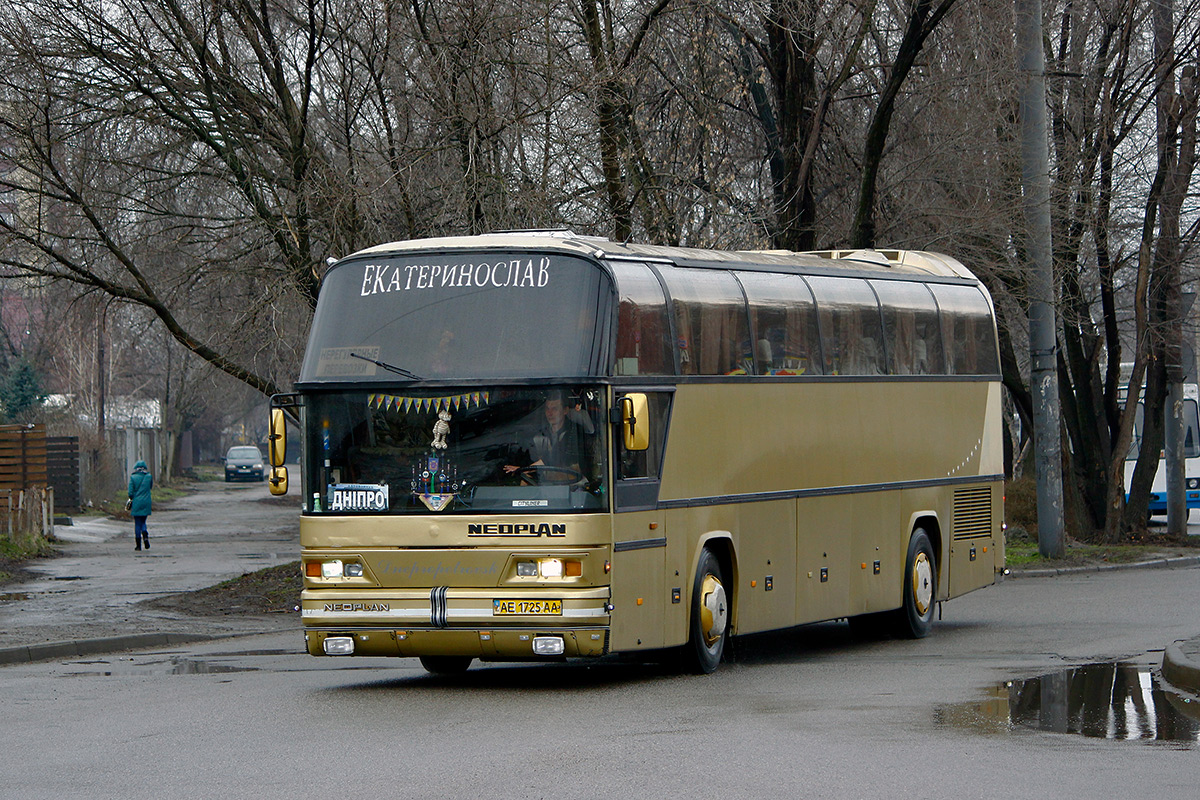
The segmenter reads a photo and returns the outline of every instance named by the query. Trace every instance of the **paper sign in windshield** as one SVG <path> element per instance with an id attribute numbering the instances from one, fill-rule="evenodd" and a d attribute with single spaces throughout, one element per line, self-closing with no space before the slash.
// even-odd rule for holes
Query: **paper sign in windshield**
<path id="1" fill-rule="evenodd" d="M 376 375 L 377 365 L 366 359 L 378 360 L 381 348 L 377 346 L 360 346 L 358 347 L 344 347 L 322 348 L 319 353 L 317 368 L 317 377 L 368 377 Z"/>
<path id="2" fill-rule="evenodd" d="M 357 511 L 370 512 L 387 511 L 389 506 L 389 487 L 386 483 L 381 485 L 361 484 L 335 484 L 329 488 L 329 512 L 353 512 Z"/>

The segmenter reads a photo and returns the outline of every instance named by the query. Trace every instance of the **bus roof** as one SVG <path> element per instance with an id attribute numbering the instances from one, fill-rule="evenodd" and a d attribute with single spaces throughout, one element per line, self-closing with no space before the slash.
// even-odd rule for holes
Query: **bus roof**
<path id="1" fill-rule="evenodd" d="M 578 235 L 572 231 L 513 231 L 474 236 L 448 237 L 399 241 L 370 247 L 351 255 L 364 256 L 451 250 L 463 251 L 516 249 L 557 252 L 601 259 L 669 262 L 677 265 L 704 268 L 747 268 L 768 271 L 807 273 L 842 268 L 861 272 L 917 278 L 930 277 L 977 280 L 969 270 L 952 257 L 932 252 L 904 250 L 837 250 L 810 252 L 775 250 L 726 251 L 613 242 L 607 238 Z"/>

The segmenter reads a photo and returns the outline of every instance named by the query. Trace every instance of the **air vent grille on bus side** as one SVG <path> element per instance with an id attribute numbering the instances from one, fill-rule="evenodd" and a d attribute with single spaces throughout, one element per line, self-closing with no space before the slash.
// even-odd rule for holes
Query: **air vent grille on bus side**
<path id="1" fill-rule="evenodd" d="M 986 538 L 992 534 L 992 513 L 991 486 L 981 486 L 954 490 L 953 506 L 952 535 L 954 540 Z"/>

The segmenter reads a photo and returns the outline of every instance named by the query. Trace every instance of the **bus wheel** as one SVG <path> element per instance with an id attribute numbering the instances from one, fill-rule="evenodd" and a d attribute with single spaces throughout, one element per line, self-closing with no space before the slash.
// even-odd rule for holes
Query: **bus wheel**
<path id="1" fill-rule="evenodd" d="M 687 646 L 687 660 L 689 668 L 698 674 L 708 674 L 715 671 L 721 660 L 727 638 L 729 609 L 722 571 L 718 560 L 710 550 L 705 549 L 700 558 L 693 585 L 689 642 Z"/>
<path id="2" fill-rule="evenodd" d="M 937 567 L 934 552 L 928 534 L 921 528 L 916 528 L 911 536 L 907 554 L 903 593 L 903 605 L 897 612 L 896 634 L 904 638 L 922 638 L 928 635 L 932 627 L 933 609 L 937 594 Z"/>
<path id="3" fill-rule="evenodd" d="M 469 656 L 420 656 L 419 660 L 423 667 L 432 674 L 441 675 L 461 674 L 468 669 L 473 659 Z"/>

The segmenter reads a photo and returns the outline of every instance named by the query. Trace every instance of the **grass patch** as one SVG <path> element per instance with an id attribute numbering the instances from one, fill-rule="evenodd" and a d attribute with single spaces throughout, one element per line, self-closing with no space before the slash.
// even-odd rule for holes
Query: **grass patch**
<path id="1" fill-rule="evenodd" d="M 205 464 L 194 466 L 185 472 L 189 479 L 198 482 L 215 482 L 224 480 L 224 469 L 222 465 Z"/>
<path id="2" fill-rule="evenodd" d="M 1109 545 L 1088 544 L 1067 540 L 1064 557 L 1060 559 L 1049 559 L 1041 557 L 1037 542 L 1033 540 L 1019 528 L 1016 536 L 1010 535 L 1006 543 L 1006 565 L 1011 568 L 1053 568 L 1102 564 L 1127 564 L 1197 554 L 1200 543 L 1163 541 L 1149 544 Z"/>
<path id="3" fill-rule="evenodd" d="M 0 585 L 13 581 L 23 576 L 21 565 L 30 560 L 55 554 L 55 549 L 51 543 L 39 536 L 29 537 L 27 541 L 17 542 L 3 534 L 0 538 Z"/>

